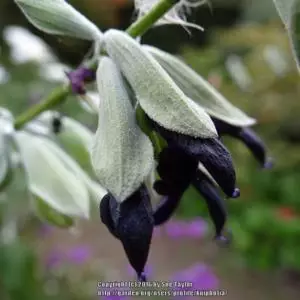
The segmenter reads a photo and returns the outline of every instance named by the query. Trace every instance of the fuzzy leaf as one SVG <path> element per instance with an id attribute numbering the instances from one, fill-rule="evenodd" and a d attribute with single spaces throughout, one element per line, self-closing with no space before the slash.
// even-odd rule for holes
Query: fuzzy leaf
<path id="1" fill-rule="evenodd" d="M 273 0 L 279 14 L 287 30 L 291 45 L 295 61 L 297 62 L 298 71 L 300 71 L 300 0 Z"/>
<path id="2" fill-rule="evenodd" d="M 97 92 L 87 92 L 86 94 L 82 95 L 78 95 L 79 97 L 80 102 L 79 102 L 83 109 L 90 113 L 94 114 L 98 114 L 100 98 Z"/>
<path id="3" fill-rule="evenodd" d="M 201 107 L 186 96 L 174 82 L 167 73 L 152 56 L 137 42 L 127 34 L 117 30 L 111 29 L 105 33 L 105 37 L 106 50 L 121 70 L 130 84 L 136 94 L 136 97 L 139 103 L 148 116 L 162 126 L 170 130 L 196 137 L 216 137 L 217 133 L 213 123 L 209 116 Z"/>
<path id="4" fill-rule="evenodd" d="M 102 58 L 98 67 L 97 74 L 97 84 L 101 100 L 100 105 L 98 127 L 94 140 L 92 152 L 92 163 L 100 183 L 111 192 L 114 197 L 120 202 L 124 200 L 137 190 L 151 171 L 153 164 L 153 151 L 151 143 L 147 136 L 141 130 L 137 124 L 134 110 L 132 106 L 122 77 L 118 69 L 112 60 L 108 58 Z"/>
<path id="5" fill-rule="evenodd" d="M 175 82 L 189 98 L 193 100 L 201 106 L 212 116 L 236 126 L 249 126 L 255 124 L 255 120 L 249 117 L 239 109 L 226 100 L 214 87 L 182 61 L 170 54 L 156 48 L 149 46 L 143 46 L 161 65 L 168 73 Z"/>
<path id="6" fill-rule="evenodd" d="M 66 169 L 76 176 L 86 187 L 87 188 L 91 198 L 95 203 L 99 204 L 101 200 L 107 192 L 105 189 L 96 182 L 92 180 L 73 159 L 59 147 L 55 144 L 53 143 L 49 143 L 48 146 L 49 150 L 50 150 L 60 159 L 62 164 L 66 167 Z"/>
<path id="7" fill-rule="evenodd" d="M 95 24 L 94 24 L 64 0 L 15 0 L 16 3 L 20 8 L 26 17 L 34 26 L 43 31 L 50 34 L 63 35 L 88 40 L 95 40 L 102 36 L 102 34 Z"/>
<path id="8" fill-rule="evenodd" d="M 77 176 L 65 167 L 60 158 L 50 149 L 52 142 L 44 138 L 38 137 L 25 132 L 18 132 L 16 135 L 16 139 L 28 177 L 29 187 L 30 191 L 36 196 L 41 198 L 51 207 L 63 214 L 71 216 L 89 217 L 89 198 L 87 190 L 85 186 Z"/>
<path id="9" fill-rule="evenodd" d="M 70 217 L 66 215 L 60 213 L 47 204 L 47 203 L 38 197 L 33 198 L 33 205 L 36 215 L 43 221 L 44 221 L 50 225 L 53 225 L 57 227 L 66 228 L 71 227 L 74 223 L 73 219 Z"/>
<path id="10" fill-rule="evenodd" d="M 273 0 L 277 10 L 285 26 L 289 27 L 290 19 L 292 12 L 292 7 L 295 1 L 298 1 L 296 0 Z"/>

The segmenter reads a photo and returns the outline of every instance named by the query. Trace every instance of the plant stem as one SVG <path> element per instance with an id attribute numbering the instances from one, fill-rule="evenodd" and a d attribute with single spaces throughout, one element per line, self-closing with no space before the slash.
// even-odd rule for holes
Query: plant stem
<path id="1" fill-rule="evenodd" d="M 65 85 L 56 88 L 43 100 L 39 103 L 35 105 L 17 117 L 14 124 L 15 129 L 18 130 L 22 128 L 26 123 L 33 119 L 41 113 L 52 108 L 54 106 L 58 104 L 63 102 L 71 92 L 71 86 L 69 85 Z"/>
<path id="2" fill-rule="evenodd" d="M 16 118 L 14 125 L 15 129 L 18 130 L 22 128 L 25 124 L 33 119 L 41 113 L 65 101 L 68 95 L 72 93 L 71 85 L 69 84 L 58 87 L 52 91 L 53 92 L 49 95 L 39 103 L 29 109 Z M 161 0 L 146 14 L 130 26 L 126 31 L 130 36 L 135 37 L 142 35 L 155 23 L 169 10 L 180 0 Z M 91 61 L 88 65 L 88 67 L 94 70 L 97 68 L 97 61 Z"/>
<path id="3" fill-rule="evenodd" d="M 156 4 L 147 14 L 136 22 L 131 25 L 126 31 L 127 33 L 133 37 L 141 36 L 168 11 L 177 3 L 180 1 L 178 0 L 162 0 Z"/>

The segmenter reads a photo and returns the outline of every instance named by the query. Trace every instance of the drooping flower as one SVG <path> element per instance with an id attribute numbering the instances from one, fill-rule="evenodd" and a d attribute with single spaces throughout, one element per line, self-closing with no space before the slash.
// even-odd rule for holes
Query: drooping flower
<path id="1" fill-rule="evenodd" d="M 107 227 L 112 235 L 121 241 L 127 256 L 131 265 L 138 275 L 138 280 L 142 281 L 146 281 L 146 275 L 144 271 L 148 256 L 152 235 L 154 225 L 150 200 L 147 190 L 144 185 L 143 185 L 131 196 L 121 203 L 118 203 L 116 199 L 110 194 L 106 195 L 102 200 L 100 204 L 100 216 L 102 221 Z"/>
<path id="2" fill-rule="evenodd" d="M 199 173 L 198 166 L 200 161 L 228 197 L 239 197 L 239 191 L 236 187 L 236 177 L 231 156 L 219 140 L 212 120 L 202 107 L 187 97 L 155 59 L 136 41 L 123 32 L 115 30 L 109 30 L 104 34 L 105 44 L 105 49 L 129 83 L 141 108 L 145 112 L 145 116 L 154 130 L 167 142 L 168 146 L 159 155 L 157 171 L 161 179 L 153 185 L 157 193 L 165 196 L 154 213 L 155 225 L 161 224 L 169 218 L 176 208 L 184 192 L 193 181 Z M 217 235 L 220 236 L 226 215 L 218 203 L 217 207 L 219 211 L 213 208 L 214 218 L 218 218 Z M 214 194 L 209 201 L 217 202 Z"/>
<path id="3" fill-rule="evenodd" d="M 150 141 L 137 125 L 135 118 L 135 114 L 120 72 L 112 60 L 108 58 L 102 58 L 97 71 L 97 79 L 99 94 L 101 98 L 99 110 L 99 122 L 92 149 L 92 162 L 99 181 L 110 192 L 100 201 L 100 218 L 113 236 L 120 240 L 131 265 L 136 272 L 139 280 L 146 280 L 144 269 L 148 256 L 154 225 L 152 210 L 149 193 L 144 183 L 153 167 L 153 149 Z"/>
<path id="4" fill-rule="evenodd" d="M 263 142 L 260 138 L 252 129 L 248 127 L 234 126 L 230 124 L 215 118 L 212 119 L 218 132 L 219 136 L 227 135 L 231 136 L 241 141 L 246 145 L 263 168 L 268 169 L 273 166 L 273 162 L 271 158 L 267 156 L 266 148 Z"/>
<path id="5" fill-rule="evenodd" d="M 256 120 L 248 116 L 242 111 L 229 102 L 223 95 L 218 92 L 218 90 L 182 61 L 178 58 L 170 54 L 151 46 L 145 45 L 142 47 L 151 54 L 165 69 L 174 81 L 182 90 L 190 98 L 204 108 L 211 117 L 217 130 L 219 136 L 228 135 L 232 136 L 242 141 L 250 150 L 259 162 L 264 168 L 270 168 L 272 165 L 272 160 L 266 155 L 266 147 L 262 141 L 250 127 L 256 123 Z"/>
<path id="6" fill-rule="evenodd" d="M 157 169 L 159 175 L 161 179 L 154 183 L 154 188 L 159 193 L 165 195 L 163 199 L 154 210 L 153 216 L 154 216 L 155 225 L 160 225 L 166 222 L 173 214 L 179 204 L 181 197 L 189 185 L 193 184 L 206 201 L 209 213 L 214 223 L 216 231 L 216 238 L 221 238 L 227 215 L 223 200 L 218 193 L 216 187 L 206 175 L 202 171 L 198 169 L 198 163 L 196 159 L 187 154 L 179 148 L 169 146 L 161 152 Z M 238 194 L 238 190 L 234 192 Z"/>

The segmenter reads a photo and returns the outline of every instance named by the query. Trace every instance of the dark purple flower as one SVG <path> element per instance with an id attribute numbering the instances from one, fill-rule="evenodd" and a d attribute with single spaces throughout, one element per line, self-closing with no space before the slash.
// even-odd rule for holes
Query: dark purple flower
<path id="1" fill-rule="evenodd" d="M 91 82 L 95 80 L 96 76 L 94 71 L 85 67 L 79 67 L 79 68 L 75 70 L 68 73 L 67 74 L 68 77 L 70 81 L 73 93 L 82 95 L 86 93 L 85 87 L 85 83 Z"/>
<path id="2" fill-rule="evenodd" d="M 174 146 L 169 146 L 160 152 L 157 170 L 161 179 L 155 182 L 153 186 L 157 193 L 165 195 L 161 202 L 156 207 L 153 213 L 155 224 L 156 226 L 165 223 L 173 214 L 178 206 L 183 194 L 190 184 L 193 184 L 206 201 L 209 213 L 214 223 L 216 232 L 216 237 L 218 238 L 222 235 L 223 228 L 225 224 L 227 215 L 223 199 L 219 195 L 214 182 L 198 168 L 198 161 L 193 157 L 186 153 L 181 149 L 179 149 Z M 177 237 L 182 235 L 183 227 L 178 226 L 175 224 L 171 224 L 166 228 L 171 236 Z M 235 196 L 238 196 L 239 192 L 236 188 L 235 191 Z"/>
<path id="3" fill-rule="evenodd" d="M 80 245 L 82 246 L 77 246 L 73 248 L 70 249 L 67 253 L 67 258 L 72 262 L 78 264 L 82 264 L 86 262 L 91 256 L 91 248 L 86 245 Z"/>
<path id="4" fill-rule="evenodd" d="M 149 194 L 146 187 L 143 184 L 137 191 L 124 201 L 122 203 L 118 203 L 114 197 L 109 193 L 100 201 L 100 218 L 113 236 L 120 240 L 131 265 L 135 271 L 140 281 L 145 281 L 146 277 L 144 270 L 148 257 L 154 226 L 154 222 L 152 208 Z"/>
<path id="5" fill-rule="evenodd" d="M 266 148 L 263 142 L 257 134 L 253 130 L 248 127 L 237 127 L 215 118 L 212 118 L 216 128 L 220 136 L 227 135 L 231 136 L 243 142 L 248 148 L 263 168 L 270 169 L 273 165 L 273 160 L 267 156 L 266 152 Z"/>
<path id="6" fill-rule="evenodd" d="M 231 156 L 230 154 L 223 144 L 216 138 L 196 138 L 168 130 L 150 120 L 153 127 L 167 142 L 168 146 L 167 150 L 164 149 L 160 155 L 160 159 L 164 162 L 158 162 L 169 167 L 167 168 L 158 166 L 158 172 L 161 178 L 168 184 L 167 179 L 172 182 L 172 189 L 176 188 L 175 183 L 181 188 L 190 183 L 190 179 L 192 179 L 198 167 L 199 162 L 201 162 L 228 197 L 235 197 L 239 196 L 235 187 L 236 181 L 236 176 Z M 170 169 L 177 170 L 175 178 Z M 164 173 L 168 176 L 163 176 Z M 175 162 L 176 164 L 172 166 Z"/>

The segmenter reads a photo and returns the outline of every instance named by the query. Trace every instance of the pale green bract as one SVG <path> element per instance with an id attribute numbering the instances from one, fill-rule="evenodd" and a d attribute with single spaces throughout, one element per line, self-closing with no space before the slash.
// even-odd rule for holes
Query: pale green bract
<path id="1" fill-rule="evenodd" d="M 50 34 L 63 35 L 88 40 L 98 40 L 101 38 L 102 34 L 95 24 L 90 21 L 83 15 L 64 0 L 15 0 L 16 3 L 20 8 L 26 17 L 34 26 L 43 31 Z"/>
<path id="2" fill-rule="evenodd" d="M 16 132 L 16 140 L 28 178 L 28 182 L 31 193 L 45 201 L 48 205 L 56 210 L 60 213 L 70 216 L 89 217 L 90 209 L 89 195 L 86 188 L 81 180 L 63 164 L 62 160 L 51 149 L 52 142 L 45 138 L 35 136 L 29 133 L 23 132 Z"/>
<path id="3" fill-rule="evenodd" d="M 156 60 L 137 42 L 127 34 L 117 30 L 112 29 L 105 32 L 104 39 L 107 52 L 121 70 L 131 86 L 139 103 L 148 116 L 159 124 L 167 129 L 195 137 L 210 138 L 218 136 L 214 125 L 208 114 L 197 104 L 186 96 Z"/>
<path id="4" fill-rule="evenodd" d="M 286 27 L 289 27 L 290 20 L 292 12 L 292 7 L 294 3 L 297 0 L 273 0 L 273 1 L 280 16 L 282 20 Z"/>
<path id="5" fill-rule="evenodd" d="M 168 73 L 174 81 L 189 98 L 193 100 L 205 109 L 207 113 L 216 118 L 235 126 L 250 126 L 256 123 L 255 119 L 250 118 L 246 114 L 226 100 L 214 87 L 181 60 L 168 53 L 153 47 L 144 45 L 143 48 L 147 50 L 161 65 Z"/>
<path id="6" fill-rule="evenodd" d="M 98 93 L 90 91 L 83 95 L 79 95 L 78 97 L 80 102 L 79 102 L 82 107 L 88 112 L 94 114 L 98 114 L 100 98 Z"/>
<path id="7" fill-rule="evenodd" d="M 70 227 L 74 225 L 74 221 L 72 217 L 59 213 L 54 209 L 50 206 L 42 199 L 38 197 L 34 197 L 32 200 L 32 204 L 34 211 L 39 218 L 44 222 L 48 223 L 50 225 L 56 226 L 62 228 L 66 228 Z"/>
<path id="8" fill-rule="evenodd" d="M 90 165 L 90 151 L 94 134 L 90 129 L 83 125 L 78 121 L 66 116 L 61 116 L 63 117 L 59 117 L 61 122 L 61 128 L 59 132 L 55 135 L 57 140 L 70 155 L 74 158 L 81 164 L 86 166 Z M 48 128 L 52 128 L 52 122 L 54 117 L 60 115 L 54 111 L 46 111 L 39 116 L 38 120 L 43 122 Z"/>
<path id="9" fill-rule="evenodd" d="M 293 53 L 294 58 L 298 67 L 298 71 L 300 71 L 300 0 L 273 0 L 279 14 L 287 30 L 291 45 Z"/>
<path id="10" fill-rule="evenodd" d="M 154 161 L 152 144 L 149 139 L 141 130 L 136 123 L 135 114 L 120 72 L 114 63 L 110 58 L 102 58 L 97 69 L 97 84 L 100 97 L 99 118 L 97 131 L 94 138 L 94 142 L 91 156 L 92 164 L 100 183 L 115 197 L 118 202 L 122 202 L 140 187 L 152 169 Z"/>
<path id="11" fill-rule="evenodd" d="M 101 200 L 107 193 L 107 191 L 101 186 L 96 182 L 89 177 L 81 168 L 75 160 L 74 160 L 66 153 L 59 147 L 55 144 L 51 142 L 51 143 L 48 144 L 49 151 L 50 149 L 61 161 L 63 165 L 83 183 L 86 187 L 90 195 L 91 199 L 92 200 L 97 204 L 99 204 Z"/>

